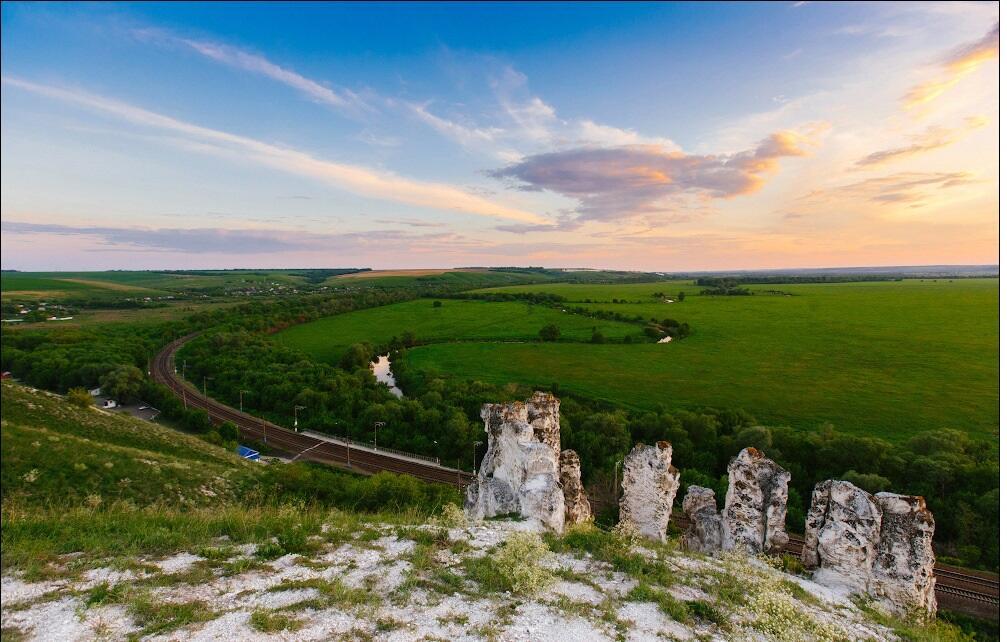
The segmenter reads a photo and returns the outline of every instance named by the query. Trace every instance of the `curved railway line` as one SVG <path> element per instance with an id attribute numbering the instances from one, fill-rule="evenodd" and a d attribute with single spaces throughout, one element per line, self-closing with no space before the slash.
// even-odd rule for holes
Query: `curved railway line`
<path id="1" fill-rule="evenodd" d="M 288 453 L 298 459 L 315 461 L 366 474 L 387 471 L 410 475 L 425 481 L 452 485 L 460 490 L 473 480 L 471 473 L 414 458 L 402 453 L 363 446 L 335 438 L 321 439 L 282 427 L 255 416 L 245 413 L 205 396 L 175 372 L 174 357 L 179 348 L 196 335 L 190 335 L 174 341 L 163 348 L 151 361 L 151 375 L 154 380 L 170 388 L 187 406 L 206 410 L 211 421 L 216 423 L 227 421 L 234 423 L 243 437 L 265 443 L 269 446 Z M 941 564 L 937 564 L 935 569 L 937 599 L 941 608 L 985 618 L 999 619 L 999 576 Z M 784 553 L 800 557 L 804 542 L 803 537 L 792 535 Z M 678 528 L 686 528 L 686 519 L 680 515 L 674 515 L 673 520 Z"/>

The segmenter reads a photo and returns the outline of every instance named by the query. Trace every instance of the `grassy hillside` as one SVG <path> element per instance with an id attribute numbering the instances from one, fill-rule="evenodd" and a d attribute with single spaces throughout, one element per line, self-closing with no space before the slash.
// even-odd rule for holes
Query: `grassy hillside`
<path id="1" fill-rule="evenodd" d="M 998 279 L 882 282 L 839 284 L 749 286 L 756 296 L 700 296 L 695 285 L 678 282 L 614 285 L 554 284 L 509 288 L 503 291 L 556 293 L 586 308 L 688 322 L 694 331 L 688 339 L 665 345 L 504 345 L 440 344 L 411 349 L 406 356 L 410 367 L 496 383 L 518 382 L 533 385 L 559 384 L 567 390 L 636 408 L 687 407 L 744 408 L 766 423 L 782 423 L 810 429 L 829 421 L 842 430 L 901 440 L 922 429 L 954 428 L 994 439 L 998 434 Z M 667 305 L 652 293 L 674 294 L 685 291 L 686 301 Z M 613 298 L 632 302 L 611 304 Z M 772 294 L 773 289 L 792 295 Z"/>
<path id="2" fill-rule="evenodd" d="M 338 360 L 349 345 L 360 342 L 381 344 L 410 330 L 421 341 L 522 341 L 537 340 L 539 329 L 548 324 L 557 324 L 562 332 L 562 339 L 586 342 L 591 338 L 593 327 L 607 336 L 620 339 L 628 334 L 641 335 L 641 326 L 626 323 L 597 320 L 535 305 L 447 299 L 442 301 L 441 307 L 435 307 L 431 298 L 412 301 L 343 314 L 292 327 L 276 334 L 275 339 L 283 344 L 305 351 L 320 360 L 332 363 Z"/>
<path id="3" fill-rule="evenodd" d="M 2 387 L 2 482 L 4 499 L 33 503 L 45 503 L 53 500 L 75 503 L 127 500 L 137 504 L 161 503 L 171 505 L 208 505 L 236 499 L 256 471 L 256 466 L 219 447 L 165 427 L 93 408 L 82 409 L 68 404 L 60 397 L 5 382 Z"/>

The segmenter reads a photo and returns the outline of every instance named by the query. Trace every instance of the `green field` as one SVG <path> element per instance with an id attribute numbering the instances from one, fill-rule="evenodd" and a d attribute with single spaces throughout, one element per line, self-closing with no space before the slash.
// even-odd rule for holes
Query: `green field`
<path id="1" fill-rule="evenodd" d="M 633 324 L 592 319 L 540 306 L 509 302 L 503 303 L 448 299 L 442 300 L 442 307 L 436 308 L 430 298 L 411 301 L 339 315 L 292 327 L 274 335 L 277 341 L 308 353 L 318 360 L 335 363 L 351 344 L 363 342 L 381 344 L 408 331 L 413 332 L 417 339 L 425 342 L 522 341 L 537 341 L 539 329 L 552 322 L 561 328 L 563 340 L 588 342 L 595 327 L 606 336 L 620 339 L 628 334 L 641 335 L 641 327 Z"/>
<path id="2" fill-rule="evenodd" d="M 998 279 L 966 280 L 879 282 L 835 284 L 748 286 L 761 294 L 753 296 L 699 296 L 697 286 L 677 282 L 617 285 L 579 285 L 557 284 L 503 288 L 499 291 L 548 292 L 562 295 L 571 301 L 624 299 L 643 303 L 579 305 L 659 318 L 671 317 L 691 324 L 694 334 L 685 340 L 664 345 L 444 344 L 416 347 L 406 354 L 412 368 L 497 383 L 517 382 L 541 386 L 559 383 L 565 390 L 635 408 L 674 407 L 744 408 L 764 422 L 812 429 L 828 422 L 845 431 L 901 440 L 920 430 L 949 427 L 992 438 L 998 436 Z M 676 293 L 681 290 L 688 294 L 684 303 L 656 303 L 652 292 Z M 767 294 L 768 290 L 781 290 L 793 296 Z"/>

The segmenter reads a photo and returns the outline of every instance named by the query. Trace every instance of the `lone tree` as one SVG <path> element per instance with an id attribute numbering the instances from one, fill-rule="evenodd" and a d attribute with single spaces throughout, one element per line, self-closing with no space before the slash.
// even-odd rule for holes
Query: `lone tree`
<path id="1" fill-rule="evenodd" d="M 597 328 L 593 328 L 591 339 L 591 343 L 600 344 L 605 342 L 605 337 Z"/>
<path id="2" fill-rule="evenodd" d="M 549 324 L 540 329 L 539 334 L 542 341 L 556 341 L 560 338 L 561 334 L 559 327 L 555 324 Z"/>
<path id="3" fill-rule="evenodd" d="M 371 358 L 371 350 L 368 344 L 357 343 L 350 346 L 343 355 L 339 363 L 340 367 L 348 371 L 353 371 L 357 369 L 367 367 Z"/>
<path id="4" fill-rule="evenodd" d="M 139 368 L 131 365 L 121 365 L 106 373 L 100 380 L 100 384 L 103 393 L 120 402 L 128 404 L 137 400 L 143 381 L 143 374 Z"/>
<path id="5" fill-rule="evenodd" d="M 683 290 L 678 293 L 678 301 L 680 302 L 684 301 L 686 296 Z"/>
<path id="6" fill-rule="evenodd" d="M 434 302 L 433 300 L 433 306 L 434 308 L 438 308 L 442 307 L 443 303 L 439 300 L 435 300 Z"/>

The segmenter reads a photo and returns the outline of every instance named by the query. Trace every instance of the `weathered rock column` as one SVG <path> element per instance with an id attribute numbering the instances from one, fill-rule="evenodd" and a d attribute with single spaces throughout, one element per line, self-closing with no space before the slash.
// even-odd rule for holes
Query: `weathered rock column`
<path id="1" fill-rule="evenodd" d="M 874 496 L 846 481 L 826 480 L 815 486 L 806 520 L 805 543 L 802 558 L 806 568 L 815 569 L 814 580 L 825 585 L 845 588 L 858 593 L 865 593 L 869 589 L 873 565 L 880 545 L 882 509 Z"/>
<path id="2" fill-rule="evenodd" d="M 532 427 L 536 440 L 552 448 L 558 457 L 561 451 L 560 438 L 560 426 L 559 413 L 560 401 L 551 394 L 538 391 L 526 402 L 528 421 Z"/>
<path id="3" fill-rule="evenodd" d="M 689 551 L 707 553 L 713 553 L 722 549 L 722 528 L 721 517 L 717 510 L 715 493 L 712 489 L 691 485 L 688 489 L 683 501 L 683 511 L 689 520 L 689 524 L 682 538 L 682 546 Z"/>
<path id="4" fill-rule="evenodd" d="M 466 491 L 465 510 L 469 518 L 476 519 L 514 513 L 534 519 L 556 532 L 563 531 L 565 505 L 560 479 L 558 450 L 539 441 L 529 420 L 529 408 L 533 408 L 532 414 L 539 418 L 543 429 L 548 429 L 547 413 L 539 413 L 539 408 L 551 406 L 555 401 L 556 415 L 556 432 L 558 436 L 558 402 L 550 396 L 539 393 L 529 403 L 485 404 L 481 412 L 488 438 L 488 449 L 475 479 Z"/>
<path id="5" fill-rule="evenodd" d="M 662 542 L 666 541 L 667 526 L 672 512 L 673 503 L 679 486 L 679 472 L 672 464 L 672 445 L 665 441 L 659 441 L 654 447 L 638 443 L 624 459 L 622 484 L 623 495 L 620 501 L 620 523 L 628 523 L 644 537 Z"/>
<path id="6" fill-rule="evenodd" d="M 884 493 L 879 493 L 874 496 L 881 509 L 880 548 L 873 564 L 870 592 L 872 596 L 892 611 L 903 614 L 920 614 L 931 618 L 936 611 L 934 564 L 935 560 L 932 545 L 935 523 L 932 514 L 927 508 L 923 497 Z"/>
<path id="7" fill-rule="evenodd" d="M 564 497 L 565 507 L 565 520 L 567 524 L 581 523 L 592 519 L 592 509 L 585 492 L 581 478 L 581 469 L 579 456 L 573 449 L 562 450 L 559 455 L 560 481 Z"/>
<path id="8" fill-rule="evenodd" d="M 728 464 L 729 484 L 723 512 L 723 550 L 741 549 L 752 555 L 763 552 L 772 553 L 781 551 L 789 540 L 785 527 L 786 507 L 790 474 L 755 448 L 745 448 Z"/>

